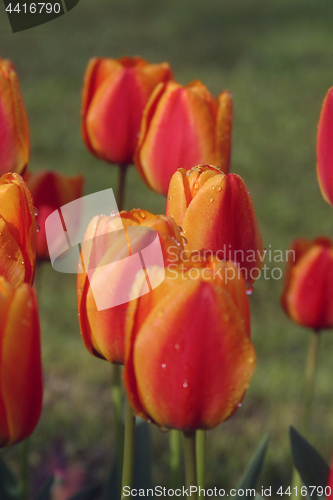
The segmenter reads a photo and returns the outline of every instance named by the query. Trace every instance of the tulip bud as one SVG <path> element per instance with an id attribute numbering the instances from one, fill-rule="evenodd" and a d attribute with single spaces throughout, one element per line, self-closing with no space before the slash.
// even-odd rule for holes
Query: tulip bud
<path id="1" fill-rule="evenodd" d="M 142 122 L 139 143 L 135 155 L 135 164 L 142 178 L 151 189 L 166 196 L 171 178 L 178 168 L 188 169 L 200 163 L 205 163 L 219 165 L 223 173 L 228 173 L 230 160 L 232 118 L 232 96 L 225 90 L 215 99 L 200 81 L 194 81 L 184 87 L 172 81 L 157 86 L 149 101 L 145 110 Z"/>
<path id="2" fill-rule="evenodd" d="M 167 63 L 155 64 L 150 64 L 140 57 L 124 57 L 117 60 L 102 58 L 94 58 L 89 62 L 84 79 L 82 103 L 82 134 L 84 142 L 91 153 L 107 162 L 126 165 L 132 163 L 133 154 L 138 142 L 138 136 L 140 129 L 140 124 L 144 108 L 152 92 L 157 84 L 172 79 L 172 71 Z"/>
<path id="3" fill-rule="evenodd" d="M 43 391 L 42 380 L 40 334 L 37 304 L 34 290 L 30 285 L 24 284 L 17 288 L 13 288 L 4 278 L 0 276 L 0 357 L 1 361 L 0 390 L 0 446 L 3 447 L 12 445 L 28 437 L 33 431 L 39 419 L 42 407 L 42 397 Z"/>
<path id="4" fill-rule="evenodd" d="M 174 219 L 178 225 L 183 228 L 183 234 L 187 241 L 186 251 L 191 252 L 203 249 L 209 250 L 215 254 L 220 260 L 237 262 L 242 269 L 246 282 L 251 284 L 258 278 L 263 264 L 265 252 L 261 235 L 258 225 L 251 196 L 243 180 L 236 174 L 225 174 L 217 167 L 206 165 L 199 165 L 189 170 L 179 169 L 172 177 L 168 192 L 166 214 Z"/>
<path id="5" fill-rule="evenodd" d="M 124 347 L 125 321 L 128 310 L 132 307 L 131 298 L 133 284 L 138 273 L 142 272 L 148 284 L 147 293 L 152 285 L 150 268 L 163 269 L 171 261 L 178 260 L 178 254 L 182 249 L 182 241 L 177 227 L 173 220 L 162 215 L 156 216 L 146 211 L 140 210 L 133 210 L 129 212 L 122 211 L 119 215 L 94 217 L 88 226 L 82 246 L 81 256 L 83 272 L 78 274 L 77 290 L 78 294 L 78 308 L 81 333 L 86 347 L 91 354 L 117 364 L 124 364 Z M 158 235 L 157 245 L 153 238 Z"/>
<path id="6" fill-rule="evenodd" d="M 13 64 L 8 60 L 0 59 L 0 175 L 9 172 L 16 172 L 22 175 L 28 164 L 30 152 L 30 140 L 28 119 L 20 89 L 18 78 Z"/>
<path id="7" fill-rule="evenodd" d="M 216 261 L 193 264 L 190 259 L 188 263 L 168 268 L 163 283 L 147 295 L 140 296 L 134 308 L 130 310 L 126 323 L 126 353 L 124 373 L 124 381 L 128 397 L 135 412 L 142 417 L 164 427 L 190 431 L 197 429 L 211 429 L 228 418 L 239 408 L 253 373 L 255 364 L 255 351 L 250 339 L 249 310 L 245 284 L 241 274 L 233 263 L 223 263 Z"/>
<path id="8" fill-rule="evenodd" d="M 26 184 L 20 175 L 13 173 L 9 173 L 3 175 L 0 179 L 0 275 L 4 276 L 9 283 L 14 286 L 19 286 L 24 282 L 32 284 L 34 279 L 36 259 L 36 234 L 37 228 L 33 205 L 31 196 Z"/>
<path id="9" fill-rule="evenodd" d="M 332 141 L 333 139 L 333 86 L 328 92 L 323 103 L 318 126 L 317 141 L 317 176 L 322 195 L 329 204 L 333 205 L 333 145 Z"/>
<path id="10" fill-rule="evenodd" d="M 40 229 L 37 235 L 37 259 L 42 260 L 49 259 L 49 254 L 45 231 L 45 222 L 48 216 L 54 211 L 61 208 L 64 205 L 82 197 L 83 191 L 84 177 L 80 175 L 70 177 L 55 171 L 42 171 L 27 176 L 27 184 L 32 196 L 34 207 L 36 207 L 38 213 L 37 220 Z"/>
<path id="11" fill-rule="evenodd" d="M 317 331 L 326 328 L 333 328 L 333 241 L 327 238 L 317 238 L 312 241 L 304 239 L 297 239 L 292 243 L 290 252 L 293 252 L 293 259 L 288 261 L 285 276 L 285 283 L 283 293 L 281 299 L 281 304 L 289 318 L 299 324 L 313 329 Z"/>

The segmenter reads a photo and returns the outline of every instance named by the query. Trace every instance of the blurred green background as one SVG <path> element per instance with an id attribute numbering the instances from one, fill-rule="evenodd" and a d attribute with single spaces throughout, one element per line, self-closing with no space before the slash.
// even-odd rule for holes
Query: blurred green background
<path id="1" fill-rule="evenodd" d="M 234 99 L 234 119 L 232 171 L 242 176 L 251 192 L 266 249 L 284 251 L 295 237 L 313 238 L 318 235 L 332 235 L 333 211 L 322 199 L 316 180 L 315 163 L 316 129 L 322 101 L 333 80 L 333 3 L 326 0 L 211 0 L 201 1 L 171 0 L 154 2 L 147 0 L 80 0 L 78 6 L 69 13 L 46 25 L 13 35 L 2 4 L 0 8 L 0 57 L 11 59 L 16 65 L 30 122 L 32 150 L 30 170 L 56 169 L 68 174 L 85 173 L 85 194 L 116 186 L 116 169 L 95 159 L 86 151 L 80 136 L 80 106 L 82 79 L 87 62 L 93 56 L 119 57 L 125 55 L 140 55 L 152 62 L 168 61 L 174 70 L 176 79 L 184 84 L 193 79 L 201 79 L 215 95 L 225 88 L 231 91 Z M 290 424 L 299 427 L 302 404 L 304 366 L 311 333 L 290 323 L 278 306 L 283 280 L 260 279 L 251 298 L 253 337 L 258 359 L 256 372 L 241 409 L 228 421 L 209 433 L 208 441 L 207 478 L 209 486 L 234 487 L 248 460 L 263 434 L 269 433 L 271 438 L 264 473 L 259 483 L 273 486 L 290 484 L 291 464 L 288 431 Z M 31 457 L 35 471 L 47 460 L 51 443 L 62 437 L 69 463 L 80 461 L 92 468 L 96 478 L 103 475 L 114 454 L 112 429 L 111 368 L 107 363 L 91 357 L 86 351 L 80 338 L 76 310 L 75 276 L 61 275 L 45 264 L 38 278 L 42 330 L 45 380 L 45 410 L 32 440 Z M 333 412 L 332 367 L 333 332 L 324 332 L 320 349 L 309 439 L 329 462 L 333 450 Z M 163 213 L 166 199 L 150 192 L 132 168 L 129 175 L 125 209 L 142 208 Z M 153 427 L 153 478 L 155 484 L 168 485 L 168 435 Z M 266 266 L 284 268 L 284 263 L 275 263 L 266 258 Z M 15 465 L 16 448 L 5 452 Z"/>

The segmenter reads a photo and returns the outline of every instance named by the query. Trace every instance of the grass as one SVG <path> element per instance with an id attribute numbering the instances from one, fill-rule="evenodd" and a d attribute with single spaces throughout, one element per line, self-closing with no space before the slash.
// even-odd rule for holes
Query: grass
<path id="1" fill-rule="evenodd" d="M 233 139 L 232 171 L 242 175 L 251 192 L 266 248 L 285 250 L 293 238 L 301 236 L 311 238 L 321 234 L 331 235 L 333 212 L 320 195 L 315 172 L 316 127 L 322 101 L 333 80 L 332 59 L 333 39 L 332 26 L 333 4 L 327 1 L 300 0 L 272 2 L 264 0 L 208 0 L 204 2 L 179 0 L 152 2 L 145 0 L 100 0 L 96 2 L 81 0 L 78 6 L 65 16 L 38 28 L 13 35 L 3 11 L 0 24 L 1 55 L 15 61 L 31 127 L 32 153 L 30 167 L 33 172 L 41 168 L 60 170 L 69 174 L 85 173 L 87 194 L 116 184 L 116 170 L 92 157 L 85 149 L 80 136 L 80 95 L 83 75 L 88 59 L 97 55 L 113 57 L 139 54 L 154 62 L 165 60 L 171 63 L 179 82 L 201 79 L 215 95 L 225 88 L 233 93 L 235 112 Z M 274 486 L 290 484 L 291 460 L 288 437 L 289 424 L 298 427 L 302 397 L 304 364 L 311 333 L 292 324 L 279 308 L 282 280 L 259 281 L 251 298 L 253 333 L 258 359 L 255 375 L 242 407 L 233 418 L 208 434 L 208 484 L 212 486 L 234 487 L 249 457 L 265 432 L 271 436 L 262 484 Z M 81 340 L 76 315 L 75 276 L 60 275 L 45 264 L 40 277 L 40 301 L 45 379 L 45 409 L 33 439 L 33 462 L 36 468 L 45 460 L 50 442 L 63 435 L 69 461 L 83 460 L 92 465 L 101 456 L 97 470 L 102 474 L 113 451 L 110 393 L 111 367 L 87 354 Z M 325 331 L 320 349 L 316 389 L 309 438 L 328 461 L 333 450 L 332 333 Z M 130 170 L 126 208 L 140 207 L 163 213 L 165 200 L 144 187 L 135 170 Z M 155 484 L 168 485 L 167 436 L 154 428 L 154 450 L 153 471 Z M 265 262 L 270 266 L 284 267 L 283 263 Z M 15 449 L 6 453 L 14 463 Z"/>

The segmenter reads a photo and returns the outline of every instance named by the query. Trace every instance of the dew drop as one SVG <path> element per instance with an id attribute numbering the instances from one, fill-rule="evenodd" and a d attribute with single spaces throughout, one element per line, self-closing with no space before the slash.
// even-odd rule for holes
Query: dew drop
<path id="1" fill-rule="evenodd" d="M 220 192 L 222 190 L 221 186 L 217 186 L 216 189 L 216 191 Z"/>
<path id="2" fill-rule="evenodd" d="M 180 233 L 184 232 L 183 231 L 183 228 L 181 226 L 177 226 Z"/>
<path id="3" fill-rule="evenodd" d="M 22 265 L 24 265 L 24 260 L 21 260 L 20 263 Z"/>
<path id="4" fill-rule="evenodd" d="M 119 215 L 119 211 L 115 210 L 111 212 L 110 215 L 111 217 L 115 217 L 118 213 Z"/>
<path id="5" fill-rule="evenodd" d="M 186 388 L 188 387 L 188 383 L 186 379 L 183 383 L 183 387 Z"/>
<path id="6" fill-rule="evenodd" d="M 168 199 L 170 200 L 168 201 L 172 201 L 173 199 L 174 198 L 170 195 Z"/>
<path id="7" fill-rule="evenodd" d="M 215 200 L 214 199 L 212 196 L 209 200 L 210 204 L 211 203 Z"/>
<path id="8" fill-rule="evenodd" d="M 175 348 L 177 351 L 180 347 L 179 344 L 175 344 Z"/>
<path id="9" fill-rule="evenodd" d="M 39 213 L 37 208 L 35 207 L 33 207 L 34 213 L 35 216 L 39 215 L 37 214 Z"/>
<path id="10" fill-rule="evenodd" d="M 184 229 L 183 234 L 186 234 L 188 232 L 185 230 Z M 1 233 L 0 232 L 0 234 L 1 234 Z"/>
<path id="11" fill-rule="evenodd" d="M 141 211 L 141 216 L 144 220 L 146 217 L 146 216 L 145 212 Z"/>
<path id="12" fill-rule="evenodd" d="M 197 189 L 199 188 L 199 186 L 198 182 L 195 182 L 194 184 L 194 188 Z"/>
<path id="13" fill-rule="evenodd" d="M 253 291 L 253 286 L 251 284 L 247 283 L 246 286 L 246 294 L 248 295 L 252 295 Z"/>
<path id="14" fill-rule="evenodd" d="M 242 403 L 238 403 L 237 405 L 238 407 L 242 407 Z"/>
<path id="15" fill-rule="evenodd" d="M 253 364 L 255 360 L 254 359 L 253 357 L 249 357 L 251 358 L 247 358 L 249 359 L 247 360 L 249 364 Z"/>
<path id="16" fill-rule="evenodd" d="M 267 249 L 265 247 L 263 251 L 264 253 L 265 255 L 267 253 Z"/>
<path id="17" fill-rule="evenodd" d="M 233 385 L 229 385 L 229 390 L 233 390 L 234 386 L 233 388 Z"/>
<path id="18" fill-rule="evenodd" d="M 186 174 L 186 175 L 188 178 L 191 174 L 191 170 L 188 170 Z"/>
<path id="19" fill-rule="evenodd" d="M 162 365 L 161 366 L 164 371 L 166 368 L 166 363 L 162 363 Z"/>
<path id="20" fill-rule="evenodd" d="M 170 216 L 172 218 L 174 218 L 174 214 L 171 213 Z"/>
<path id="21" fill-rule="evenodd" d="M 187 239 L 183 236 L 182 237 L 183 241 L 183 245 L 186 246 L 188 242 L 187 243 Z"/>
<path id="22" fill-rule="evenodd" d="M 36 225 L 36 231 L 37 233 L 40 231 L 40 227 L 37 223 Z"/>

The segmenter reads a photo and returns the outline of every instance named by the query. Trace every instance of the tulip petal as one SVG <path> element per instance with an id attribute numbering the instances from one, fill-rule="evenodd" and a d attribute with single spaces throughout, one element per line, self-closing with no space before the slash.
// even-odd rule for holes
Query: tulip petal
<path id="1" fill-rule="evenodd" d="M 209 283 L 185 281 L 181 283 L 152 310 L 135 341 L 134 356 L 134 366 L 137 384 L 138 396 L 149 416 L 160 425 L 187 430 L 213 427 L 230 416 L 240 402 L 253 372 L 255 361 L 254 350 L 241 323 L 239 315 L 231 298 L 224 290 Z M 163 317 L 168 317 L 167 323 Z"/>
<path id="2" fill-rule="evenodd" d="M 328 92 L 323 103 L 318 126 L 317 143 L 317 173 L 319 185 L 324 198 L 329 204 L 333 205 L 333 124 L 333 86 Z"/>

